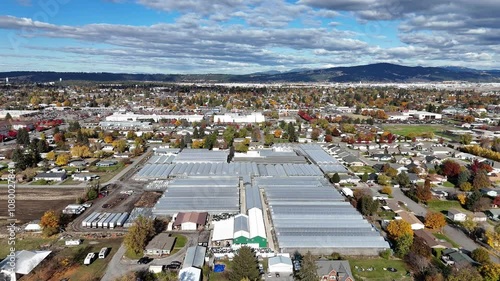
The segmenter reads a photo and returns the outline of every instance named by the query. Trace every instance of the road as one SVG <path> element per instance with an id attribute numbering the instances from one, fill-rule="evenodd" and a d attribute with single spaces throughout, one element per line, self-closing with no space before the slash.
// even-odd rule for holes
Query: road
<path id="1" fill-rule="evenodd" d="M 443 230 L 445 235 L 458 244 L 463 249 L 470 252 L 481 246 L 471 239 L 464 233 L 460 230 L 449 225 L 446 225 Z M 412 211 L 416 215 L 425 217 L 427 210 L 426 208 L 420 205 L 409 198 L 398 188 L 393 188 L 393 196 L 395 200 L 401 201 L 407 204 L 408 209 Z M 490 253 L 491 260 L 497 263 L 500 263 L 500 259 L 496 256 Z"/>
<path id="2" fill-rule="evenodd" d="M 137 260 L 131 260 L 124 257 L 126 247 L 122 244 L 111 260 L 106 269 L 105 275 L 102 277 L 101 281 L 114 281 L 119 277 L 127 274 L 128 272 L 144 270 L 148 268 L 151 265 L 166 265 L 170 264 L 174 260 L 182 262 L 188 247 L 191 246 L 196 245 L 197 237 L 197 233 L 183 233 L 188 239 L 185 246 L 180 250 L 173 255 L 162 258 L 154 259 L 151 263 L 144 265 L 137 264 Z"/>

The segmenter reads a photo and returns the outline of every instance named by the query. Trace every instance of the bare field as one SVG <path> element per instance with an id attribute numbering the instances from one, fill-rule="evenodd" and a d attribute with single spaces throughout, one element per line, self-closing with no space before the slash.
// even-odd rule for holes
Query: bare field
<path id="1" fill-rule="evenodd" d="M 57 211 L 61 210 L 67 205 L 75 202 L 76 197 L 82 194 L 83 190 L 78 189 L 76 190 L 49 188 L 40 189 L 40 188 L 20 188 L 16 190 L 16 206 L 15 215 L 19 223 L 25 223 L 35 219 L 40 219 L 44 212 L 50 209 L 53 209 Z M 0 218 L 3 220 L 7 215 L 7 190 L 2 188 L 0 192 Z"/>

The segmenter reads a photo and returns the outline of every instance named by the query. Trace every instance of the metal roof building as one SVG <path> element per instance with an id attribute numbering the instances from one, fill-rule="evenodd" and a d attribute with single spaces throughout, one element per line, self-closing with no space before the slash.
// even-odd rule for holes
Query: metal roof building
<path id="1" fill-rule="evenodd" d="M 340 193 L 336 190 L 322 178 L 301 178 L 299 179 L 283 177 L 279 178 L 259 178 L 255 180 L 256 185 L 264 189 L 277 240 L 281 251 L 292 253 L 296 250 L 303 252 L 310 251 L 314 254 L 327 254 L 333 251 L 345 254 L 356 255 L 375 255 L 381 250 L 389 248 L 388 244 L 380 234 L 349 203 L 344 201 Z"/>
<path id="2" fill-rule="evenodd" d="M 323 172 L 316 165 L 306 164 L 258 164 L 249 162 L 245 163 L 235 162 L 237 163 L 186 163 L 160 164 L 147 163 L 135 176 L 135 180 L 150 180 L 167 179 L 171 177 L 202 176 L 266 176 L 322 176 Z"/>
<path id="3" fill-rule="evenodd" d="M 153 214 L 160 216 L 173 215 L 179 212 L 207 212 L 211 214 L 226 212 L 239 212 L 240 208 L 239 203 L 239 177 L 195 177 L 193 178 L 178 178 L 172 181 L 168 184 L 167 189 L 153 208 Z"/>
<path id="4" fill-rule="evenodd" d="M 197 246 L 192 246 L 187 249 L 182 268 L 184 269 L 190 267 L 202 268 L 204 264 L 207 247 Z"/>
<path id="5" fill-rule="evenodd" d="M 245 203 L 247 213 L 248 211 L 249 210 L 255 208 L 262 210 L 262 203 L 260 194 L 260 190 L 257 186 L 253 186 L 250 184 L 245 184 Z"/>
<path id="6" fill-rule="evenodd" d="M 228 158 L 228 151 L 221 150 L 217 151 L 218 150 L 198 149 L 183 149 L 172 162 L 177 163 L 226 163 Z"/>

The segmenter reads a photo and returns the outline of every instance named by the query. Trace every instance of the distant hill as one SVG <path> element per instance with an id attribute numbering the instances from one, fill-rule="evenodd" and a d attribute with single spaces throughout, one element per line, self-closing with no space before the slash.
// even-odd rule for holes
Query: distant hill
<path id="1" fill-rule="evenodd" d="M 286 72 L 272 71 L 241 75 L 217 74 L 194 74 L 190 75 L 174 74 L 138 74 L 116 73 L 41 72 L 26 71 L 6 72 L 0 72 L 0 80 L 9 76 L 9 81 L 30 82 L 56 82 L 61 78 L 65 81 L 71 80 L 105 82 L 129 81 L 176 82 L 249 82 L 257 83 L 276 82 L 434 82 L 454 80 L 477 82 L 500 82 L 500 70 L 489 71 L 458 67 L 411 67 L 386 63 L 375 64 L 347 67 L 338 67 L 323 69 L 297 69 Z"/>

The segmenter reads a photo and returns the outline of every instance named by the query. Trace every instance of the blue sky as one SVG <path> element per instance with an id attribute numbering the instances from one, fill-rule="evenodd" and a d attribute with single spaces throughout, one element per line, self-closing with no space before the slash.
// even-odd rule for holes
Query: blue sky
<path id="1" fill-rule="evenodd" d="M 500 35 L 500 1 L 477 0 L 472 3 L 467 0 L 340 0 L 100 0 L 6 0 L 0 12 L 0 71 L 27 70 L 151 73 L 225 73 L 240 74 L 272 70 L 284 71 L 297 68 L 321 68 L 387 62 L 409 65 L 436 66 L 459 66 L 483 69 L 499 69 Z"/>

